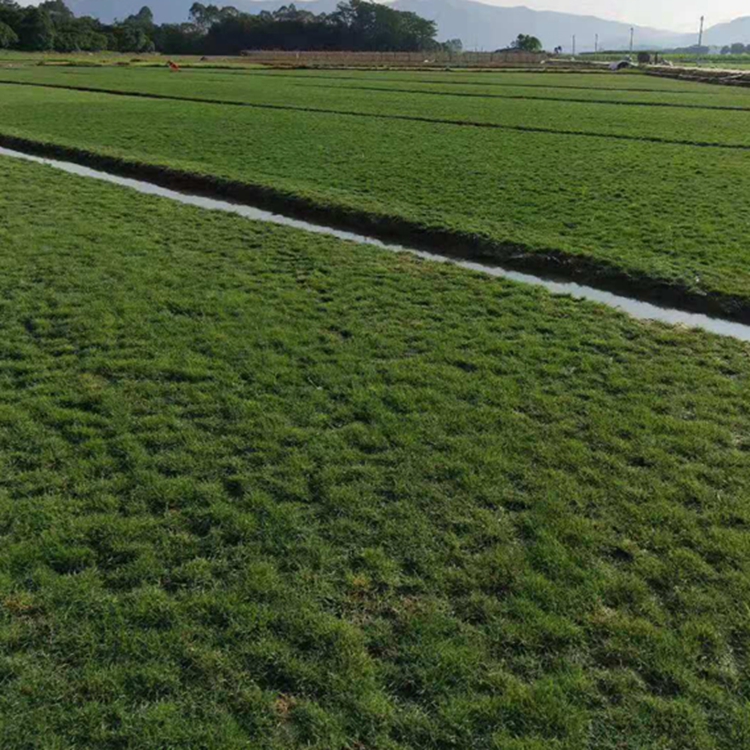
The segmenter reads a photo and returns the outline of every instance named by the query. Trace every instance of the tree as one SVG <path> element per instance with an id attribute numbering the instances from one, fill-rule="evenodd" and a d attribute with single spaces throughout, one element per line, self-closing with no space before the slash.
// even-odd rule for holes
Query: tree
<path id="1" fill-rule="evenodd" d="M 114 26 L 113 34 L 117 51 L 146 53 L 155 51 L 156 47 L 151 37 L 157 29 L 153 22 L 153 14 L 148 6 L 143 6 L 138 13 L 127 17 L 122 23 Z"/>
<path id="2" fill-rule="evenodd" d="M 421 18 L 414 13 L 397 11 L 382 4 L 360 0 L 339 3 L 334 13 L 316 15 L 308 11 L 299 9 L 293 4 L 281 7 L 273 12 L 263 11 L 255 16 L 235 12 L 227 14 L 223 8 L 221 18 L 212 24 L 205 36 L 204 50 L 213 54 L 235 54 L 248 49 L 311 50 L 359 50 L 402 51 L 438 49 L 435 23 Z M 201 16 L 203 8 L 193 6 L 196 20 Z"/>
<path id="3" fill-rule="evenodd" d="M 12 0 L 0 0 L 0 22 L 7 26 L 11 30 L 15 36 L 15 41 L 11 38 L 7 31 L 4 34 L 8 46 L 18 45 L 18 31 L 26 10 Z"/>
<path id="4" fill-rule="evenodd" d="M 331 16 L 331 20 L 339 27 L 341 34 L 340 48 L 355 50 L 405 51 L 430 49 L 436 46 L 435 38 L 437 31 L 436 23 L 422 18 L 415 13 L 397 11 L 382 4 L 360 0 L 350 0 L 338 4 L 336 11 Z"/>
<path id="5" fill-rule="evenodd" d="M 0 22 L 0 48 L 7 48 L 15 46 L 18 42 L 19 38 L 15 31 L 7 24 L 1 21 Z"/>
<path id="6" fill-rule="evenodd" d="M 26 10 L 18 28 L 19 45 L 23 50 L 38 51 L 46 51 L 54 49 L 55 29 L 50 14 L 39 8 L 31 7 Z"/>
<path id="7" fill-rule="evenodd" d="M 115 37 L 117 50 L 123 52 L 134 52 L 145 53 L 152 52 L 156 49 L 153 40 L 141 29 L 134 25 L 129 25 L 125 24 L 115 28 Z"/>
<path id="8" fill-rule="evenodd" d="M 730 54 L 737 55 L 743 54 L 745 51 L 745 45 L 741 43 L 735 43 L 730 46 Z"/>
<path id="9" fill-rule="evenodd" d="M 85 17 L 78 19 L 73 17 L 62 20 L 55 25 L 55 32 L 54 49 L 59 52 L 86 51 L 100 51 L 108 48 L 109 43 L 105 28 L 96 19 Z"/>
<path id="10" fill-rule="evenodd" d="M 449 52 L 453 54 L 460 54 L 463 50 L 463 45 L 461 39 L 455 38 L 457 39 L 450 39 L 445 42 L 443 46 Z"/>
<path id="11" fill-rule="evenodd" d="M 75 18 L 74 14 L 62 0 L 48 0 L 39 4 L 38 8 L 48 13 L 54 25 L 69 21 Z"/>
<path id="12" fill-rule="evenodd" d="M 111 49 L 123 52 L 149 52 L 157 49 L 168 53 L 199 54 L 237 54 L 246 49 L 415 51 L 447 49 L 460 54 L 462 47 L 460 40 L 454 39 L 442 45 L 435 42 L 436 24 L 413 13 L 397 11 L 382 4 L 365 0 L 342 1 L 333 13 L 314 14 L 290 4 L 273 12 L 263 11 L 256 15 L 241 13 L 233 6 L 222 7 L 196 2 L 190 7 L 190 23 L 156 25 L 149 7 L 144 5 L 139 12 L 111 25 L 105 25 L 90 17 L 76 18 L 63 0 L 42 0 L 38 7 L 22 7 L 14 0 L 0 0 L 0 47 L 15 46 L 27 50 L 45 50 L 68 51 Z"/>
<path id="13" fill-rule="evenodd" d="M 200 32 L 205 34 L 221 17 L 221 10 L 215 5 L 205 5 L 199 2 L 195 2 L 191 7 L 189 13 L 190 20 L 197 28 Z"/>
<path id="14" fill-rule="evenodd" d="M 198 27 L 192 23 L 182 24 L 164 24 L 155 29 L 153 40 L 156 47 L 159 51 L 169 54 L 178 54 L 182 55 L 193 54 L 202 54 L 204 50 L 203 44 L 205 35 L 199 31 Z"/>
<path id="15" fill-rule="evenodd" d="M 136 27 L 146 32 L 150 32 L 154 24 L 153 14 L 149 6 L 143 6 L 138 13 L 130 16 L 125 20 L 124 24 Z"/>
<path id="16" fill-rule="evenodd" d="M 529 35 L 519 34 L 515 41 L 511 44 L 511 48 L 516 50 L 528 52 L 540 52 L 543 48 L 541 41 L 536 37 Z"/>

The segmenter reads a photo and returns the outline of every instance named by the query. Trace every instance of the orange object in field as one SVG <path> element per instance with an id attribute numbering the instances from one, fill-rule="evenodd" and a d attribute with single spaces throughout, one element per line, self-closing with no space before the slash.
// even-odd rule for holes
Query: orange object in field
<path id="1" fill-rule="evenodd" d="M 180 68 L 177 64 L 170 60 L 168 63 L 169 66 L 171 71 L 175 72 L 179 72 Z"/>

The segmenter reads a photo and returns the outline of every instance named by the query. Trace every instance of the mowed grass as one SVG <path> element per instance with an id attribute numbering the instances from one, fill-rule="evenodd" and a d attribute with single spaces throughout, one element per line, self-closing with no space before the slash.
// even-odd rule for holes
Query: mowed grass
<path id="1" fill-rule="evenodd" d="M 629 319 L 613 311 L 457 269 L 196 209 L 5 159 L 0 160 L 0 647 L 0 745 L 4 748 L 479 748 L 538 750 L 542 748 L 740 748 L 750 744 L 747 600 L 750 596 L 750 349 L 740 342 Z"/>
<path id="2" fill-rule="evenodd" d="M 679 89 L 679 100 L 657 90 L 649 92 L 611 92 L 598 88 L 556 88 L 552 85 L 501 86 L 493 74 L 483 74 L 494 82 L 490 85 L 425 84 L 418 78 L 412 83 L 401 83 L 408 79 L 338 77 L 335 73 L 312 76 L 295 73 L 246 73 L 188 70 L 175 74 L 166 69 L 68 68 L 45 68 L 0 70 L 0 80 L 110 90 L 170 97 L 183 97 L 228 102 L 375 115 L 385 115 L 492 125 L 657 140 L 750 147 L 750 91 L 725 89 L 692 83 L 689 89 Z M 519 74 L 504 74 L 503 81 L 511 84 Z M 543 85 L 548 76 L 539 73 L 537 82 Z M 709 97 L 704 90 L 719 92 Z"/>
<path id="3" fill-rule="evenodd" d="M 419 230 L 456 234 L 463 249 L 483 244 L 501 256 L 519 251 L 547 256 L 550 252 L 594 262 L 600 269 L 631 277 L 633 286 L 663 284 L 687 290 L 694 295 L 723 295 L 744 309 L 750 300 L 750 218 L 746 197 L 750 192 L 750 150 L 711 148 L 557 133 L 522 132 L 322 112 L 267 109 L 139 98 L 21 86 L 1 86 L 0 134 L 13 135 L 262 187 L 307 200 L 332 212 L 353 211 L 383 223 L 406 222 Z M 493 105 L 499 110 L 528 106 L 528 102 L 505 101 Z M 591 130 L 602 105 L 591 105 Z M 750 118 L 750 113 L 711 113 L 724 116 Z M 546 107 L 573 106 L 567 103 L 536 102 Z M 694 110 L 668 110 L 677 118 Z M 645 122 L 651 115 L 649 108 L 642 108 Z M 529 128 L 544 123 L 531 118 Z M 276 80 L 263 84 L 271 91 Z"/>
<path id="4" fill-rule="evenodd" d="M 584 100 L 599 102 L 659 105 L 688 105 L 696 107 L 750 107 L 750 90 L 636 75 L 599 75 L 508 73 L 423 73 L 417 72 L 334 70 L 318 71 L 292 70 L 259 70 L 187 69 L 175 75 L 166 68 L 109 68 L 62 66 L 10 66 L 0 69 L 0 80 L 8 81 L 111 88 L 127 91 L 183 95 L 252 102 L 254 93 L 269 91 L 268 84 L 274 82 L 271 91 L 288 90 L 290 85 L 333 88 L 367 87 L 376 90 L 436 93 L 504 98 L 523 96 L 533 99 Z"/>

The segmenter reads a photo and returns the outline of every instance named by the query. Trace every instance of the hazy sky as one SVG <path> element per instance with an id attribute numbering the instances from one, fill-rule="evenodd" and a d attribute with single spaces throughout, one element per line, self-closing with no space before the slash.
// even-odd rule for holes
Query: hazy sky
<path id="1" fill-rule="evenodd" d="M 750 4 L 745 0 L 666 0 L 481 0 L 486 3 L 506 6 L 523 5 L 538 10 L 554 10 L 589 15 L 671 30 L 690 31 L 699 27 L 699 19 L 702 14 L 706 16 L 706 25 L 710 26 L 742 16 L 750 15 Z"/>
<path id="2" fill-rule="evenodd" d="M 750 16 L 750 5 L 747 0 L 655 0 L 479 0 L 486 3 L 507 6 L 516 6 L 523 5 L 538 10 L 551 10 L 597 16 L 604 18 L 670 30 L 689 32 L 695 30 L 697 35 L 700 16 L 705 14 L 707 27 L 743 16 Z M 39 0 L 21 0 L 21 4 L 38 4 Z M 217 0 L 219 5 L 232 4 L 232 0 Z M 185 0 L 186 8 L 191 4 L 193 0 Z M 148 4 L 148 0 L 144 0 L 144 4 Z"/>

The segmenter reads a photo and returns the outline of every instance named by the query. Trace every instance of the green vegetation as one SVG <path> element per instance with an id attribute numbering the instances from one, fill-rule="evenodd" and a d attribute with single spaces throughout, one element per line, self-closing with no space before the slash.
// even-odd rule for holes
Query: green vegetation
<path id="1" fill-rule="evenodd" d="M 0 745 L 4 748 L 385 748 L 736 750 L 750 743 L 747 601 L 750 597 L 750 348 L 736 341 L 630 320 L 610 310 L 444 266 L 181 205 L 0 158 L 0 348 Z M 47 92 L 51 120 L 62 114 L 56 92 Z"/>
<path id="2" fill-rule="evenodd" d="M 39 78 L 176 96 L 218 96 L 258 106 L 238 107 L 18 86 L 3 86 L 0 134 L 11 135 L 273 190 L 277 194 L 306 200 L 332 213 L 347 213 L 378 225 L 401 225 L 454 237 L 462 246 L 498 255 L 529 253 L 594 266 L 587 271 L 630 279 L 632 286 L 664 285 L 686 291 L 697 300 L 709 295 L 725 308 L 746 315 L 750 298 L 750 253 L 746 196 L 750 191 L 750 112 L 619 105 L 586 102 L 483 98 L 346 88 L 353 82 L 314 75 L 295 77 L 215 71 L 191 72 L 40 69 Z M 653 88 L 652 92 L 616 92 L 636 97 L 663 89 L 671 92 L 669 100 L 748 102 L 747 93 L 633 76 L 568 76 L 509 74 L 468 74 L 465 89 L 490 88 L 505 93 L 504 84 L 516 81 L 522 96 L 539 96 L 539 84 L 597 87 L 596 98 L 607 98 L 606 86 Z M 3 70 L 2 77 L 30 81 L 38 72 Z M 705 148 L 680 142 L 708 140 L 719 147 Z M 445 94 L 464 88 L 445 83 Z M 387 87 L 393 73 L 377 87 Z M 471 122 L 494 127 L 467 127 Z M 565 89 L 577 98 L 581 91 Z"/>
<path id="3" fill-rule="evenodd" d="M 189 23 L 155 25 L 152 10 L 146 5 L 137 13 L 110 25 L 90 17 L 77 18 L 63 0 L 46 0 L 37 6 L 24 7 L 13 0 L 1 0 L 0 5 L 0 48 L 11 47 L 26 51 L 49 51 L 68 52 L 114 50 L 119 52 L 197 54 L 238 54 L 245 49 L 418 51 L 443 48 L 436 41 L 436 23 L 411 12 L 404 12 L 365 0 L 343 0 L 332 13 L 314 14 L 290 4 L 272 12 L 242 13 L 232 6 L 221 7 L 194 2 L 190 9 Z M 456 49 L 457 40 L 452 40 L 446 47 Z"/>
<path id="4" fill-rule="evenodd" d="M 13 0 L 1 0 L 0 5 L 0 48 L 16 47 L 22 50 L 43 52 L 52 50 L 65 51 L 101 50 L 110 47 L 115 48 L 115 32 L 92 18 L 76 18 L 62 0 L 46 0 L 38 5 L 22 6 Z M 134 27 L 129 18 L 122 26 L 124 30 Z"/>
<path id="5" fill-rule="evenodd" d="M 539 52 L 543 51 L 543 46 L 540 40 L 536 36 L 524 34 L 519 34 L 511 45 L 512 49 L 529 52 Z"/>
<path id="6" fill-rule="evenodd" d="M 0 70 L 0 81 L 16 81 L 176 97 L 325 111 L 381 115 L 463 123 L 493 124 L 508 127 L 583 133 L 674 142 L 750 147 L 750 91 L 728 92 L 712 97 L 679 89 L 679 97 L 665 98 L 661 92 L 611 92 L 599 90 L 543 88 L 514 81 L 516 74 L 505 75 L 507 86 L 498 86 L 499 81 L 484 86 L 431 83 L 388 81 L 329 78 L 270 73 L 240 74 L 222 71 L 191 71 L 179 76 L 158 68 L 134 71 L 113 69 L 42 68 L 27 70 Z"/>
<path id="7" fill-rule="evenodd" d="M 436 41 L 437 25 L 435 21 L 425 19 L 412 12 L 403 12 L 379 3 L 362 0 L 348 0 L 340 3 L 332 13 L 314 14 L 307 10 L 297 9 L 293 3 L 272 12 L 264 11 L 257 14 L 239 13 L 232 7 L 219 8 L 195 3 L 191 10 L 191 17 L 202 16 L 205 35 L 197 38 L 193 46 L 198 50 L 216 54 L 238 54 L 245 50 L 269 49 L 274 50 L 417 51 L 440 48 Z"/>
<path id="8" fill-rule="evenodd" d="M 301 106 L 341 107 L 344 103 L 364 112 L 387 112 L 481 120 L 489 122 L 520 121 L 554 128 L 562 120 L 567 126 L 600 130 L 619 128 L 618 133 L 640 133 L 660 138 L 708 139 L 720 142 L 745 142 L 748 117 L 741 112 L 726 114 L 727 109 L 750 111 L 750 90 L 703 86 L 696 84 L 663 85 L 672 79 L 649 79 L 625 77 L 615 89 L 612 81 L 589 75 L 504 73 L 481 74 L 461 73 L 445 74 L 402 72 L 327 71 L 323 72 L 257 70 L 253 72 L 191 70 L 169 76 L 163 68 L 143 68 L 42 66 L 0 69 L 0 81 L 23 82 L 199 98 L 216 101 L 285 103 Z M 538 111 L 524 112 L 522 103 L 510 107 L 496 99 L 543 101 L 576 104 L 600 104 L 604 108 L 594 111 L 580 107 L 541 106 Z M 670 111 L 674 108 L 699 110 L 692 114 Z M 446 99 L 425 98 L 442 94 Z M 648 115 L 638 107 L 650 107 Z M 563 117 L 568 109 L 574 114 Z M 631 109 L 617 109 L 628 104 Z M 523 114 L 528 120 L 517 120 Z"/>

